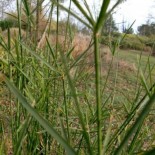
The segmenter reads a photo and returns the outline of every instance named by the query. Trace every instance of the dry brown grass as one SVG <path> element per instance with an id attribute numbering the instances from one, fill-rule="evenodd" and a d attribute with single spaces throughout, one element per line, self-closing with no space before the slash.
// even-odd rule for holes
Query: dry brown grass
<path id="1" fill-rule="evenodd" d="M 17 28 L 10 28 L 10 35 L 12 39 L 14 39 L 18 37 L 19 35 L 19 29 Z M 9 37 L 8 36 L 8 30 L 5 30 L 4 32 L 3 30 L 1 35 L 5 38 Z M 26 32 L 23 30 L 21 30 L 21 33 L 24 38 L 26 36 Z"/>
<path id="2" fill-rule="evenodd" d="M 59 35 L 58 38 L 58 44 L 60 48 L 61 46 L 61 50 L 62 48 L 64 52 L 65 52 L 71 48 L 72 47 L 74 47 L 74 49 L 72 53 L 72 55 L 74 58 L 83 53 L 88 47 L 90 43 L 91 39 L 91 37 L 89 36 L 85 36 L 80 34 L 76 34 L 73 38 L 74 39 L 70 38 L 69 37 L 68 35 L 67 39 L 65 36 Z M 48 35 L 49 42 L 50 40 L 51 45 L 55 46 L 57 42 L 57 39 L 55 35 L 50 35 L 49 37 Z"/>
<path id="3" fill-rule="evenodd" d="M 112 59 L 112 55 L 110 50 L 109 47 L 105 46 L 101 46 L 101 50 L 100 48 L 101 52 L 101 56 L 102 60 L 106 62 L 107 63 L 109 63 Z"/>
<path id="4" fill-rule="evenodd" d="M 132 71 L 137 71 L 137 69 L 134 63 L 130 63 L 123 60 L 119 60 L 118 63 L 118 67 L 122 70 L 126 70 L 131 71 L 134 72 Z"/>
<path id="5" fill-rule="evenodd" d="M 73 57 L 75 57 L 79 55 L 88 48 L 89 45 L 91 40 L 90 36 L 85 36 L 80 34 L 76 34 L 73 40 L 73 46 L 75 47 L 73 53 Z"/>
<path id="6" fill-rule="evenodd" d="M 73 47 L 74 47 L 74 49 L 72 53 L 72 57 L 76 59 L 76 58 L 86 50 L 90 44 L 91 40 L 91 36 L 83 35 L 78 33 L 72 38 L 66 37 L 62 35 L 58 35 L 58 42 L 59 48 L 60 48 L 65 52 L 66 52 Z M 104 62 L 104 65 L 108 66 L 112 59 L 112 55 L 110 49 L 106 46 L 101 45 L 100 49 L 101 51 L 101 61 Z M 94 72 L 94 62 L 93 50 L 91 47 L 91 50 L 90 50 L 85 58 L 85 63 L 89 65 L 86 66 L 86 70 L 89 72 Z M 117 60 L 117 59 L 114 61 L 118 63 L 118 67 L 122 70 L 136 71 L 136 69 L 135 64 L 132 64 L 123 60 Z M 55 46 L 57 42 L 57 38 L 55 34 L 51 34 L 48 36 L 46 36 L 52 46 Z M 18 28 L 11 28 L 10 30 L 10 34 L 14 40 L 17 36 L 18 38 L 19 33 Z M 44 39 L 40 47 L 43 48 L 44 48 L 46 44 L 46 40 Z M 2 35 L 6 37 L 4 38 L 7 38 L 7 30 L 2 32 Z M 23 30 L 21 31 L 23 36 L 26 36 L 26 32 Z M 106 67 L 103 67 L 103 73 L 106 69 Z"/>

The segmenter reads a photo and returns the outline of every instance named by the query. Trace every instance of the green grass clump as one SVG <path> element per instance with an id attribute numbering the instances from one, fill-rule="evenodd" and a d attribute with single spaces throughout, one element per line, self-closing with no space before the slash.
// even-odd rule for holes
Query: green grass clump
<path id="1" fill-rule="evenodd" d="M 131 34 L 127 34 L 123 41 L 122 42 L 120 46 L 120 48 L 126 49 L 130 49 L 137 50 L 146 51 L 150 52 L 151 51 L 151 47 L 147 46 L 146 43 L 147 42 L 148 42 L 149 38 L 147 38 L 147 41 L 146 41 L 146 37 L 138 36 Z"/>
<path id="2" fill-rule="evenodd" d="M 121 41 L 120 46 L 121 49 L 128 49 L 126 50 L 130 49 L 135 50 L 144 51 L 150 53 L 148 52 L 152 52 L 152 48 L 154 47 L 154 41 L 153 37 L 150 36 L 150 37 L 136 35 L 134 34 L 127 34 L 115 32 L 114 32 L 110 35 L 112 36 L 107 35 L 103 35 L 102 39 L 101 37 L 101 42 L 102 44 L 106 44 L 107 45 L 110 41 L 113 45 L 114 44 L 117 42 L 118 38 L 122 38 L 125 35 L 124 39 Z"/>
<path id="3" fill-rule="evenodd" d="M 5 101 L 0 103 L 2 116 L 0 112 L 0 137 L 2 141 L 0 144 L 0 152 L 3 154 L 64 154 L 93 154 L 136 154 L 150 151 L 154 146 L 153 142 L 155 134 L 152 130 L 154 118 L 154 102 L 155 98 L 154 87 L 154 57 L 140 53 L 134 53 L 118 50 L 124 36 L 118 37 L 115 44 L 110 41 L 109 48 L 109 53 L 106 55 L 104 47 L 99 44 L 101 39 L 100 30 L 107 17 L 122 0 L 118 0 L 112 8 L 108 9 L 111 0 L 103 1 L 98 18 L 95 19 L 86 1 L 83 2 L 87 10 L 84 9 L 82 4 L 75 0 L 70 1 L 70 5 L 67 9 L 57 1 L 51 3 L 49 20 L 52 16 L 53 8 L 56 7 L 57 11 L 57 29 L 54 35 L 55 39 L 55 43 L 50 40 L 51 36 L 45 31 L 40 40 L 29 38 L 30 29 L 27 30 L 25 37 L 22 37 L 21 21 L 21 11 L 23 6 L 29 27 L 33 26 L 30 20 L 31 12 L 26 0 L 20 1 L 17 0 L 18 21 L 19 31 L 18 36 L 13 39 L 9 28 L 7 31 L 7 39 L 2 36 L 0 42 L 2 48 L 5 53 L 1 58 L 2 70 L 0 74 L 0 83 L 4 88 L 5 92 L 0 98 L 4 97 Z M 86 49 L 80 48 L 77 55 L 74 54 L 77 45 L 74 42 L 74 33 L 69 25 L 71 16 L 77 19 L 90 29 L 92 36 L 88 39 L 89 43 Z M 63 45 L 60 41 L 59 24 L 59 9 L 63 9 L 68 15 L 65 32 L 63 32 L 64 38 Z M 85 18 L 80 18 L 71 10 L 71 1 L 82 14 Z M 38 49 L 38 42 L 44 38 L 44 46 Z M 131 70 L 133 62 L 136 68 Z M 109 58 L 105 58 L 109 55 Z"/>

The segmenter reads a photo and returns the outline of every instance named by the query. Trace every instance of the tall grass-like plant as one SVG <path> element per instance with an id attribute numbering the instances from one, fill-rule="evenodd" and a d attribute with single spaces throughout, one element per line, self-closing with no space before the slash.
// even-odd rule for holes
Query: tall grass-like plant
<path id="1" fill-rule="evenodd" d="M 38 18 L 35 14 L 40 6 L 32 8 L 26 0 L 21 1 L 16 1 L 17 10 L 18 32 L 18 37 L 13 40 L 9 28 L 7 34 L 7 39 L 2 35 L 0 39 L 1 50 L 5 52 L 5 56 L 1 60 L 4 67 L 0 77 L 3 85 L 7 84 L 9 95 L 5 96 L 9 102 L 7 114 L 9 118 L 9 123 L 1 123 L 3 130 L 2 138 L 8 137 L 10 144 L 1 143 L 0 151 L 4 154 L 12 153 L 17 154 L 88 154 L 92 155 L 97 154 L 136 154 L 144 151 L 141 147 L 148 145 L 143 142 L 147 137 L 148 128 L 150 127 L 150 121 L 154 112 L 152 109 L 155 98 L 153 79 L 154 66 L 151 60 L 154 58 L 143 59 L 142 55 L 138 58 L 136 78 L 132 76 L 134 86 L 128 91 L 126 86 L 125 88 L 120 86 L 129 80 L 131 72 L 124 71 L 119 64 L 119 45 L 125 36 L 121 36 L 114 44 L 109 43 L 111 52 L 111 57 L 107 60 L 104 59 L 102 46 L 100 45 L 101 29 L 108 16 L 122 1 L 118 0 L 114 4 L 110 9 L 110 0 L 105 0 L 102 2 L 98 17 L 96 20 L 87 1 L 80 2 L 76 0 L 71 0 L 68 8 L 61 4 L 60 0 L 49 2 L 49 19 L 43 33 L 39 33 L 39 25 L 32 25 L 39 23 Z M 91 32 L 91 38 L 87 48 L 81 49 L 77 55 L 74 53 L 77 46 L 74 42 L 73 30 L 70 26 L 70 17 L 74 18 L 86 26 Z M 68 14 L 66 23 L 65 31 L 62 36 L 59 26 L 60 22 L 59 15 L 60 11 L 64 11 Z M 21 14 L 25 14 L 28 27 L 25 37 L 22 34 L 22 23 Z M 50 32 L 50 23 L 53 13 L 56 13 L 56 30 L 54 33 Z M 73 4 L 83 17 L 77 15 L 72 9 Z M 145 153 L 148 154 L 152 148 L 150 146 Z M 41 5 L 43 1 L 38 1 L 37 5 Z M 34 36 L 29 37 L 30 33 L 32 35 L 34 30 Z M 144 66 L 141 60 L 146 61 Z M 41 47 L 42 40 L 44 40 L 43 46 Z M 33 18 L 37 22 L 32 22 Z M 6 151 L 5 147 L 10 148 Z M 123 76 L 127 73 L 127 77 Z M 61 41 L 62 37 L 65 40 Z M 135 94 L 130 96 L 130 93 Z M 102 73 L 106 71 L 105 75 Z M 4 127 L 6 125 L 6 132 Z M 145 124 L 146 128 L 143 128 Z"/>

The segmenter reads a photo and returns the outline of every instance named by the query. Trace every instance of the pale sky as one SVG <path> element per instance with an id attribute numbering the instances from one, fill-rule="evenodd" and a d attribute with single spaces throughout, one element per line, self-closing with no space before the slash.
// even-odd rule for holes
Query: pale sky
<path id="1" fill-rule="evenodd" d="M 115 10 L 114 16 L 116 24 L 117 23 L 122 23 L 124 17 L 124 21 L 126 21 L 126 26 L 130 25 L 135 21 L 134 25 L 133 26 L 134 30 L 137 31 L 137 27 L 141 25 L 141 24 L 145 24 L 148 19 L 149 15 L 151 15 L 155 18 L 155 0 L 127 0 L 127 1 L 119 5 Z M 103 0 L 86 0 L 91 7 L 92 11 L 95 11 L 94 7 L 98 8 L 100 2 L 101 4 Z M 120 29 L 122 28 L 121 24 L 117 25 L 119 28 Z M 111 4 L 112 3 L 116 0 L 111 0 Z M 153 20 L 155 21 L 155 19 Z"/>
<path id="2" fill-rule="evenodd" d="M 145 24 L 148 19 L 149 15 L 152 15 L 155 19 L 155 0 L 127 0 L 127 1 L 119 6 L 116 10 L 116 14 L 114 14 L 114 16 L 116 20 L 117 23 L 119 23 L 123 21 L 123 17 L 127 24 L 132 24 L 134 20 L 136 20 L 135 25 L 134 23 L 133 27 L 136 32 L 137 26 L 138 26 L 142 24 Z M 121 28 L 121 25 L 120 26 Z"/>
<path id="3" fill-rule="evenodd" d="M 114 12 L 115 12 L 113 16 L 114 16 L 116 24 L 117 23 L 122 23 L 124 18 L 125 23 L 126 21 L 126 26 L 131 25 L 135 20 L 133 27 L 136 33 L 137 29 L 137 27 L 143 24 L 145 24 L 148 19 L 149 15 L 152 15 L 154 18 L 154 23 L 155 21 L 155 0 L 125 0 L 127 1 L 121 4 L 116 8 Z M 86 0 L 90 6 L 92 13 L 100 11 L 99 10 L 99 4 L 101 4 L 103 0 Z M 69 4 L 69 0 L 64 2 L 66 3 L 62 4 L 65 5 L 67 7 Z M 122 25 L 120 24 L 118 24 L 119 29 L 122 30 Z M 113 3 L 117 0 L 111 0 L 111 3 Z M 84 0 L 78 0 L 82 2 Z M 75 8 L 73 4 L 72 6 L 74 8 Z M 63 15 L 62 18 L 64 17 Z M 94 13 L 96 14 L 98 13 Z"/>

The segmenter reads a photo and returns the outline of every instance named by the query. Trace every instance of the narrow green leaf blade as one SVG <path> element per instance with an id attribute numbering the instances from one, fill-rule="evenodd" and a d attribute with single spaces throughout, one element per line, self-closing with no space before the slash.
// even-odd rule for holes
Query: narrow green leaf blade
<path id="1" fill-rule="evenodd" d="M 24 108 L 36 119 L 45 130 L 59 142 L 64 148 L 67 152 L 68 155 L 75 155 L 76 153 L 71 146 L 68 145 L 68 144 L 58 133 L 51 125 L 52 124 L 48 124 L 50 123 L 45 119 L 29 104 L 26 99 L 14 85 L 13 87 L 13 84 L 6 78 L 5 77 L 5 81 L 7 85 L 14 94 L 18 99 Z"/>
<path id="2" fill-rule="evenodd" d="M 51 64 L 50 64 L 36 53 L 27 47 L 25 47 L 27 46 L 21 43 L 22 47 L 25 49 L 36 58 L 46 65 L 48 67 L 53 71 L 57 73 L 59 73 L 56 69 L 51 66 Z"/>
<path id="3" fill-rule="evenodd" d="M 95 31 L 97 34 L 98 32 L 102 26 L 104 21 L 105 21 L 106 17 L 106 12 L 110 3 L 110 0 L 104 0 L 102 4 L 102 5 L 98 19 L 96 24 Z"/>
<path id="4" fill-rule="evenodd" d="M 114 155 L 116 155 L 120 154 L 121 151 L 127 143 L 129 139 L 138 128 L 139 126 L 144 120 L 148 114 L 150 110 L 150 109 L 155 101 L 155 94 L 153 94 L 149 99 L 149 100 L 145 105 L 143 108 L 143 109 L 139 115 L 139 116 L 132 127 L 131 128 L 128 132 L 127 134 L 122 141 L 120 145 L 116 150 L 114 153 Z"/>

